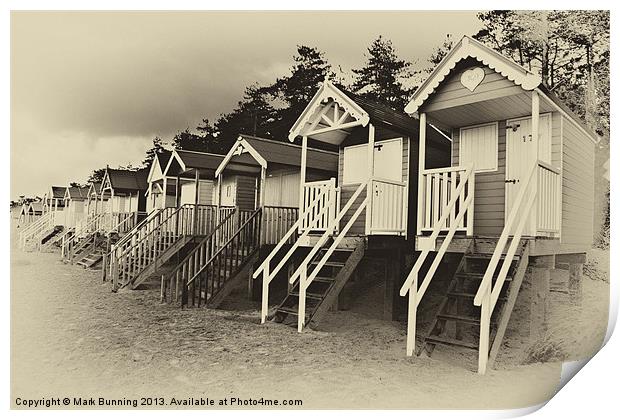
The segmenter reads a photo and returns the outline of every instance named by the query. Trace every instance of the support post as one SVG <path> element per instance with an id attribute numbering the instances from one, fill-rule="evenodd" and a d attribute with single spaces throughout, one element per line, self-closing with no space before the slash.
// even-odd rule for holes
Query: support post
<path id="1" fill-rule="evenodd" d="M 163 193 L 163 202 L 161 206 L 162 209 L 164 209 L 168 206 L 166 205 L 167 199 L 167 177 L 164 177 L 163 180 L 163 189 L 162 187 Z"/>
<path id="2" fill-rule="evenodd" d="M 370 235 L 372 226 L 372 209 L 373 205 L 372 198 L 373 197 L 371 189 L 372 187 L 372 181 L 374 174 L 374 156 L 375 134 L 375 127 L 371 124 L 369 124 L 368 129 L 368 153 L 367 151 L 368 183 L 366 193 L 370 199 L 366 208 L 365 227 L 365 231 L 366 235 Z"/>
<path id="3" fill-rule="evenodd" d="M 265 323 L 268 311 L 269 291 L 269 281 L 270 273 L 269 275 L 270 268 L 268 263 L 263 272 L 262 284 L 261 319 L 261 324 Z"/>
<path id="4" fill-rule="evenodd" d="M 479 346 L 478 365 L 478 373 L 484 375 L 486 372 L 489 356 L 490 330 L 490 322 L 491 314 L 490 309 L 491 289 L 491 285 L 489 284 L 482 300 L 481 309 Z"/>
<path id="5" fill-rule="evenodd" d="M 180 176 L 178 175 L 176 176 L 175 195 L 175 207 L 178 208 L 180 207 Z"/>
<path id="6" fill-rule="evenodd" d="M 263 208 L 265 201 L 265 195 L 266 173 L 266 168 L 261 166 L 261 173 L 259 197 L 259 208 Z M 266 238 L 265 223 L 265 218 L 261 216 L 260 221 L 260 231 L 261 233 L 259 237 L 259 245 L 263 244 L 262 243 L 262 237 L 264 234 Z M 264 209 L 263 212 L 264 215 Z"/>
<path id="7" fill-rule="evenodd" d="M 581 305 L 582 301 L 583 289 L 583 283 L 582 279 L 583 275 L 583 263 L 569 263 L 569 280 L 568 285 L 570 302 L 574 305 Z"/>
<path id="8" fill-rule="evenodd" d="M 304 186 L 306 181 L 307 152 L 307 136 L 302 136 L 302 152 L 301 159 L 300 180 L 299 203 L 299 218 L 303 214 L 304 208 L 304 198 L 305 190 Z M 300 224 L 297 232 L 301 234 L 303 226 L 302 227 L 303 223 Z"/>
<path id="9" fill-rule="evenodd" d="M 407 327 L 407 333 L 406 352 L 407 356 L 412 356 L 415 350 L 416 331 L 417 315 L 417 299 L 418 277 L 416 273 L 414 279 L 410 288 L 408 292 L 409 296 L 408 314 Z"/>
<path id="10" fill-rule="evenodd" d="M 195 236 L 198 232 L 198 215 L 199 193 L 199 171 L 200 170 L 196 169 L 195 180 L 195 192 L 194 203 L 193 226 L 193 233 Z"/>
<path id="11" fill-rule="evenodd" d="M 532 106 L 531 139 L 534 143 L 536 148 L 536 156 L 535 161 L 539 159 L 538 152 L 539 128 L 539 112 L 540 106 L 538 93 L 534 90 L 532 93 Z M 532 180 L 535 197 L 531 212 L 529 216 L 531 218 L 526 225 L 530 225 L 531 233 L 535 234 L 537 230 L 538 204 L 538 194 L 537 190 L 538 182 L 537 176 L 539 171 L 535 170 L 534 179 Z"/>
<path id="12" fill-rule="evenodd" d="M 419 118 L 419 125 L 418 158 L 419 161 L 418 166 L 418 180 L 417 203 L 417 235 L 421 235 L 421 231 L 423 223 L 423 211 L 422 211 L 424 199 L 424 183 L 423 172 L 425 169 L 425 154 L 426 132 L 426 113 L 420 113 Z"/>
<path id="13" fill-rule="evenodd" d="M 299 292 L 298 315 L 298 332 L 302 332 L 304 326 L 305 320 L 306 298 L 306 290 L 307 270 L 307 266 L 304 266 L 301 272 L 299 279 Z"/>

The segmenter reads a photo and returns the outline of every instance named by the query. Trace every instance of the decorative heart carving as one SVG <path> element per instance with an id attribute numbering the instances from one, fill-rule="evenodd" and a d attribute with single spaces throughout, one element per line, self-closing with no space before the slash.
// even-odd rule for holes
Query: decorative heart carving
<path id="1" fill-rule="evenodd" d="M 479 67 L 473 68 L 462 73 L 460 80 L 461 84 L 472 92 L 476 89 L 476 88 L 483 80 L 485 76 L 485 73 L 483 69 Z"/>

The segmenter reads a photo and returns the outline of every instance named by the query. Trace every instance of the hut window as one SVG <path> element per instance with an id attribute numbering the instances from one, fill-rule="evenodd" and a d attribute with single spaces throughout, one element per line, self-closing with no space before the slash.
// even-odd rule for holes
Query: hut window
<path id="1" fill-rule="evenodd" d="M 498 123 L 494 123 L 461 128 L 459 138 L 459 166 L 468 166 L 473 163 L 475 172 L 489 172 L 498 170 Z"/>

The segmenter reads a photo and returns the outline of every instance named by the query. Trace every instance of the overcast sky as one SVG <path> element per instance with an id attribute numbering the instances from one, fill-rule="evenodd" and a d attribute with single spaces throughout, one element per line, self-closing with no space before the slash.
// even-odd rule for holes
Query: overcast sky
<path id="1" fill-rule="evenodd" d="M 324 51 L 330 63 L 346 70 L 362 65 L 367 47 L 379 34 L 392 40 L 400 56 L 414 62 L 422 63 L 449 32 L 457 39 L 463 35 L 475 33 L 480 26 L 473 12 L 331 12 L 327 13 L 251 12 L 47 12 L 13 12 L 11 25 L 11 112 L 11 196 L 42 194 L 51 184 L 64 185 L 73 180 L 84 181 L 94 168 L 140 163 L 154 135 L 169 140 L 177 131 L 195 127 L 205 116 L 213 120 L 221 113 L 230 111 L 242 95 L 244 87 L 255 82 L 266 84 L 287 73 L 297 44 L 315 46 Z"/>

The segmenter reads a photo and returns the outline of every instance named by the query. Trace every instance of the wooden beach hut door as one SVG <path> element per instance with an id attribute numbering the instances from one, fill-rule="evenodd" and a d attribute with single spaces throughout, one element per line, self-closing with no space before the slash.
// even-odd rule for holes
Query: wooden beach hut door
<path id="1" fill-rule="evenodd" d="M 227 177 L 222 180 L 221 189 L 221 197 L 220 206 L 236 206 L 236 185 L 234 177 Z"/>
<path id="2" fill-rule="evenodd" d="M 531 135 L 531 118 L 507 120 L 506 150 L 505 207 L 505 219 L 506 221 L 521 188 L 526 181 L 533 164 L 539 160 L 549 164 L 551 160 L 551 121 L 550 114 L 546 114 L 539 117 L 539 134 L 538 139 L 533 139 Z M 536 206 L 534 206 L 523 231 L 523 235 L 530 236 L 536 236 Z"/>
<path id="3" fill-rule="evenodd" d="M 373 178 L 372 189 L 369 193 L 373 196 L 372 202 L 370 230 L 367 234 L 396 234 L 404 232 L 404 216 L 403 212 L 405 185 L 402 181 L 403 147 L 403 138 L 375 141 L 373 164 Z M 368 144 L 345 147 L 344 154 L 344 170 L 343 181 L 344 185 L 358 184 L 367 180 L 369 176 L 368 171 L 367 156 Z"/>

